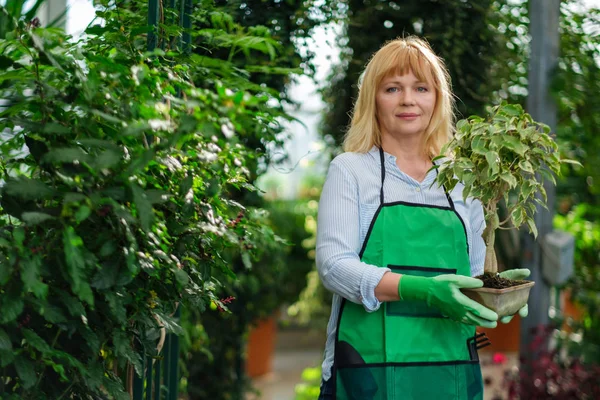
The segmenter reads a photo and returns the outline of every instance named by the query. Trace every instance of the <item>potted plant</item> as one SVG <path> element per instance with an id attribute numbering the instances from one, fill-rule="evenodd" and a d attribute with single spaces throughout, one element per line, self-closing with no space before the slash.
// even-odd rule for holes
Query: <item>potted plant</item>
<path id="1" fill-rule="evenodd" d="M 560 163 L 574 161 L 560 158 L 558 146 L 549 134 L 551 129 L 546 125 L 537 122 L 518 105 L 504 103 L 492 108 L 486 118 L 474 116 L 458 121 L 455 137 L 442 148 L 441 156 L 434 158 L 442 161 L 433 167 L 439 169 L 436 182 L 450 191 L 460 182 L 464 185 L 463 198 L 472 197 L 481 201 L 484 209 L 486 228 L 483 233 L 486 249 L 484 274 L 478 277 L 484 281 L 484 288 L 463 290 L 469 297 L 495 311 L 501 316 L 512 315 L 525 305 L 534 281 L 513 281 L 499 277 L 498 264 L 494 247 L 496 229 L 516 229 L 525 223 L 532 234 L 537 238 L 537 231 L 534 220 L 537 204 L 546 207 L 547 196 L 544 187 L 544 179 L 556 184 L 554 174 L 560 174 Z M 508 217 L 501 222 L 498 216 L 498 203 L 503 200 L 506 204 Z"/>

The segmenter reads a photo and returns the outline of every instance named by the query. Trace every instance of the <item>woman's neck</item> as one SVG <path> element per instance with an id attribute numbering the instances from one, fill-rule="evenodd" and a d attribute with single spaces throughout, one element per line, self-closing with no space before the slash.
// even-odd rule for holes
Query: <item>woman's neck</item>
<path id="1" fill-rule="evenodd" d="M 423 144 L 421 139 L 419 136 L 400 138 L 395 138 L 388 135 L 382 135 L 382 147 L 384 151 L 396 157 L 397 160 L 403 163 L 422 163 L 425 161 L 430 161 L 430 157 L 427 156 L 423 148 Z"/>
<path id="2" fill-rule="evenodd" d="M 422 182 L 427 174 L 427 171 L 431 168 L 432 163 L 430 158 L 423 149 L 422 140 L 418 137 L 413 138 L 409 137 L 400 139 L 390 138 L 388 134 L 382 137 L 382 147 L 384 151 L 396 157 L 396 164 L 400 170 L 419 182 Z"/>

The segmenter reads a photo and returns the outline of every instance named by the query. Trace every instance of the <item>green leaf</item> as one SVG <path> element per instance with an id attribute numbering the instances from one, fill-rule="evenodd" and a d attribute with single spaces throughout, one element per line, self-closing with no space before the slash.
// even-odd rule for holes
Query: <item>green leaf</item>
<path id="1" fill-rule="evenodd" d="M 68 379 L 65 373 L 65 369 L 64 365 L 55 362 L 50 359 L 46 358 L 44 361 L 46 365 L 50 366 L 55 372 L 59 375 L 61 382 L 66 382 L 69 380 Z"/>
<path id="2" fill-rule="evenodd" d="M 150 189 L 145 191 L 146 196 L 148 200 L 151 204 L 160 204 L 166 202 L 171 196 L 169 193 L 163 190 L 154 189 Z"/>
<path id="3" fill-rule="evenodd" d="M 17 80 L 22 80 L 33 79 L 34 77 L 29 71 L 23 68 L 15 70 L 11 71 L 10 71 L 0 74 L 0 83 L 1 83 L 6 80 L 14 81 Z"/>
<path id="4" fill-rule="evenodd" d="M 560 159 L 560 162 L 563 163 L 574 165 L 581 167 L 583 167 L 583 165 L 579 162 L 575 160 L 569 159 Z"/>
<path id="5" fill-rule="evenodd" d="M 471 142 L 471 146 L 473 153 L 478 154 L 484 155 L 487 152 L 486 141 L 483 137 L 479 136 L 475 136 Z"/>
<path id="6" fill-rule="evenodd" d="M 33 363 L 27 359 L 23 356 L 18 356 L 14 361 L 14 363 L 17 373 L 22 381 L 24 389 L 30 389 L 36 382 L 37 378 L 34 367 Z"/>
<path id="7" fill-rule="evenodd" d="M 129 338 L 122 332 L 117 332 L 113 338 L 113 342 L 115 346 L 115 351 L 116 355 L 123 357 L 129 361 L 134 367 L 137 374 L 141 376 L 143 375 L 142 362 L 141 356 L 131 346 Z"/>
<path id="8" fill-rule="evenodd" d="M 523 171 L 531 173 L 535 173 L 533 167 L 530 162 L 526 160 L 523 160 L 519 162 L 519 168 Z"/>
<path id="9" fill-rule="evenodd" d="M 110 395 L 116 400 L 131 400 L 129 394 L 123 391 L 123 386 L 121 382 L 118 378 L 113 379 L 112 377 L 108 376 L 104 376 L 103 382 L 103 386 Z"/>
<path id="10" fill-rule="evenodd" d="M 85 316 L 86 314 L 85 308 L 82 302 L 78 300 L 78 299 L 63 291 L 59 295 L 62 305 L 68 309 L 70 316 L 78 317 Z"/>
<path id="11" fill-rule="evenodd" d="M 25 291 L 29 292 L 29 291 L 33 292 L 36 297 L 40 299 L 44 299 L 47 297 L 48 289 L 48 285 L 40 281 L 40 271 L 42 264 L 42 260 L 38 257 L 24 259 L 21 264 L 21 278 L 23 282 Z"/>
<path id="12" fill-rule="evenodd" d="M 497 175 L 499 171 L 499 157 L 497 152 L 493 151 L 489 151 L 485 153 L 486 160 L 490 168 L 491 174 L 491 176 Z"/>
<path id="13" fill-rule="evenodd" d="M 120 324 L 125 324 L 127 320 L 126 315 L 126 311 L 122 301 L 124 301 L 122 297 L 118 296 L 113 292 L 109 291 L 105 293 L 105 298 L 108 304 L 110 309 L 114 316 Z"/>
<path id="14" fill-rule="evenodd" d="M 12 344 L 10 339 L 7 333 L 1 328 L 0 329 L 0 350 L 7 351 L 12 351 Z"/>
<path id="15" fill-rule="evenodd" d="M 140 170 L 145 169 L 149 162 L 153 160 L 155 156 L 155 152 L 154 147 L 145 151 L 142 155 L 137 157 L 133 159 L 131 163 L 128 167 L 124 174 L 126 177 L 130 177 Z"/>
<path id="16" fill-rule="evenodd" d="M 81 163 L 88 163 L 91 157 L 80 148 L 76 147 L 74 148 L 58 148 L 50 149 L 42 158 L 42 162 L 51 163 L 72 163 L 76 164 Z"/>
<path id="17" fill-rule="evenodd" d="M 72 226 L 68 226 L 63 232 L 63 242 L 68 275 L 71 279 L 71 284 L 73 292 L 78 295 L 79 298 L 91 305 L 93 305 L 93 296 L 91 289 L 86 281 L 86 270 L 85 258 L 83 252 L 83 241 L 79 235 L 77 234 Z"/>
<path id="18" fill-rule="evenodd" d="M 44 183 L 38 180 L 32 179 L 22 178 L 17 180 L 8 180 L 4 186 L 3 189 L 7 194 L 27 200 L 47 199 L 53 195 L 54 191 Z"/>
<path id="19" fill-rule="evenodd" d="M 500 110 L 500 112 L 506 113 L 507 115 L 512 116 L 518 116 L 522 114 L 523 110 L 521 106 L 517 104 L 507 104 L 509 105 L 502 106 Z"/>
<path id="20" fill-rule="evenodd" d="M 13 238 L 15 242 L 19 247 L 22 246 L 25 238 L 25 232 L 23 228 L 21 227 L 16 227 L 13 231 Z"/>
<path id="21" fill-rule="evenodd" d="M 187 273 L 184 270 L 180 269 L 176 269 L 174 273 L 177 281 L 181 286 L 185 286 L 187 285 L 189 281 L 189 277 Z"/>
<path id="22" fill-rule="evenodd" d="M 241 255 L 242 261 L 246 269 L 250 270 L 252 267 L 252 262 L 250 256 L 251 255 L 247 252 L 243 252 Z"/>
<path id="23" fill-rule="evenodd" d="M 511 150 L 515 152 L 521 156 L 525 156 L 524 155 L 527 150 L 527 146 L 525 144 L 521 143 L 519 139 L 517 137 L 506 135 L 500 137 L 503 139 L 501 143 L 502 146 Z"/>
<path id="24" fill-rule="evenodd" d="M 500 174 L 500 178 L 504 181 L 508 183 L 511 189 L 516 187 L 517 185 L 517 181 L 515 177 L 513 176 L 508 172 L 504 172 Z"/>
<path id="25" fill-rule="evenodd" d="M 112 263 L 105 263 L 96 273 L 92 279 L 91 286 L 97 289 L 103 290 L 108 289 L 115 285 L 116 279 L 119 271 L 118 264 Z"/>
<path id="26" fill-rule="evenodd" d="M 183 334 L 183 330 L 181 326 L 177 322 L 174 318 L 164 313 L 157 311 L 156 314 L 161 325 L 165 327 L 167 331 L 175 334 L 179 335 Z"/>
<path id="27" fill-rule="evenodd" d="M 4 368 L 5 367 L 13 362 L 15 354 L 12 350 L 8 351 L 4 350 L 0 350 L 0 367 Z"/>
<path id="28" fill-rule="evenodd" d="M 534 238 L 537 238 L 538 234 L 538 232 L 537 228 L 533 219 L 529 218 L 527 218 L 527 222 L 530 232 L 533 234 Z"/>
<path id="29" fill-rule="evenodd" d="M 116 167 L 123 159 L 122 155 L 112 150 L 106 150 L 98 155 L 93 161 L 93 166 L 97 169 L 110 169 Z"/>
<path id="30" fill-rule="evenodd" d="M 29 225 L 37 225 L 42 223 L 48 220 L 56 218 L 51 215 L 45 213 L 39 212 L 23 212 L 21 216 L 22 220 Z"/>
<path id="31" fill-rule="evenodd" d="M 142 229 L 146 232 L 150 232 L 154 217 L 152 205 L 148 199 L 142 188 L 136 184 L 132 184 L 131 187 L 134 202 L 136 206 L 138 219 L 139 218 Z"/>
<path id="32" fill-rule="evenodd" d="M 82 205 L 77 211 L 75 214 L 75 218 L 78 223 L 80 223 L 88 218 L 91 214 L 91 210 L 88 206 Z"/>
<path id="33" fill-rule="evenodd" d="M 60 308 L 48 303 L 46 303 L 41 306 L 40 313 L 47 321 L 53 324 L 58 324 L 66 322 L 67 318 L 65 316 L 62 312 Z"/>
<path id="34" fill-rule="evenodd" d="M 525 217 L 524 209 L 518 206 L 512 211 L 511 215 L 514 225 L 517 228 L 522 225 L 524 217 Z"/>
<path id="35" fill-rule="evenodd" d="M 50 352 L 51 348 L 46 341 L 33 331 L 29 329 L 23 329 L 22 332 L 24 337 L 31 346 L 42 353 L 42 354 L 46 354 Z"/>
<path id="36" fill-rule="evenodd" d="M 86 374 L 84 375 L 84 379 L 87 386 L 94 390 L 98 389 L 102 383 L 102 379 L 104 375 L 104 371 L 103 366 L 96 362 L 91 365 L 89 363 L 86 369 Z"/>
<path id="37" fill-rule="evenodd" d="M 43 130 L 45 133 L 66 134 L 70 133 L 72 130 L 72 128 L 57 123 L 51 122 L 45 124 Z"/>
<path id="38" fill-rule="evenodd" d="M 22 297 L 14 297 L 15 293 L 11 294 L 5 294 L 2 299 L 3 300 L 0 304 L 0 323 L 7 323 L 15 321 L 17 317 L 21 314 L 24 308 L 24 303 Z"/>

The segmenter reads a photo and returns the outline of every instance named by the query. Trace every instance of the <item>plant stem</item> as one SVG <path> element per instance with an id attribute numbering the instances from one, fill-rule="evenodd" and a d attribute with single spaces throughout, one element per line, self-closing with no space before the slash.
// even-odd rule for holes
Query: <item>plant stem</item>
<path id="1" fill-rule="evenodd" d="M 486 234 L 486 236 L 484 239 L 486 243 L 486 254 L 485 258 L 484 271 L 496 274 L 498 270 L 497 261 L 494 243 L 495 241 L 495 229 L 489 229 Z"/>
<path id="2" fill-rule="evenodd" d="M 486 208 L 487 219 L 486 222 L 487 225 L 484 231 L 483 236 L 486 246 L 486 253 L 484 267 L 485 272 L 496 274 L 498 270 L 496 253 L 495 250 L 495 233 L 498 228 L 499 223 L 497 215 L 497 201 L 490 203 Z"/>

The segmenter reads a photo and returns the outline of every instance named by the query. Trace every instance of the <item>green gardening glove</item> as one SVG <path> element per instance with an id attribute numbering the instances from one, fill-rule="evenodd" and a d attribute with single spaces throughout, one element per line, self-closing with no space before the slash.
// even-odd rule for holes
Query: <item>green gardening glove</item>
<path id="1" fill-rule="evenodd" d="M 449 274 L 440 275 L 435 277 L 422 277 L 403 274 L 398 287 L 400 300 L 418 300 L 426 302 L 428 306 L 434 307 L 440 310 L 442 314 L 458 322 L 490 328 L 496 327 L 498 316 L 495 312 L 469 298 L 460 291 L 461 288 L 478 288 L 483 286 L 483 282 L 478 279 L 464 276 Z"/>
<path id="2" fill-rule="evenodd" d="M 506 279 L 515 280 L 521 280 L 527 278 L 530 274 L 530 270 L 525 268 L 523 269 L 513 269 L 501 272 L 499 276 Z M 528 313 L 528 306 L 526 303 L 518 312 L 521 317 L 527 317 Z M 507 324 L 513 319 L 514 315 L 506 316 L 500 319 L 501 323 Z"/>

